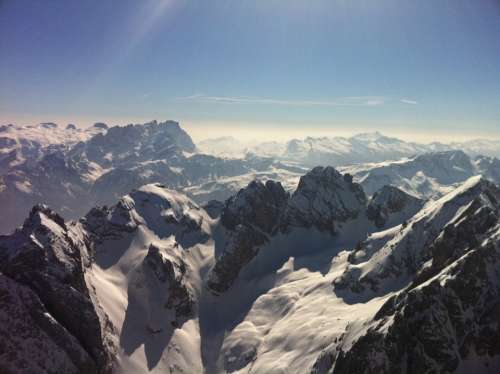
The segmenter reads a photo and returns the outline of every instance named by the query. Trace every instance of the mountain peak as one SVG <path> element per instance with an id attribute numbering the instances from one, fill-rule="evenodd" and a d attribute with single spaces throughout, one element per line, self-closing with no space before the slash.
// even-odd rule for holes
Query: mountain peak
<path id="1" fill-rule="evenodd" d="M 378 131 L 373 131 L 375 132 L 370 132 L 357 134 L 351 137 L 351 139 L 354 139 L 362 141 L 376 141 L 382 138 L 385 138 L 385 136 L 381 133 Z"/>
<path id="2" fill-rule="evenodd" d="M 336 231 L 334 226 L 336 222 L 343 222 L 357 217 L 360 211 L 364 210 L 366 203 L 366 196 L 361 188 L 357 183 L 353 183 L 352 178 L 349 174 L 342 175 L 334 168 L 330 166 L 326 167 L 316 167 L 302 177 L 301 177 L 297 188 L 290 200 L 288 207 L 288 219 L 291 224 L 306 227 L 315 226 L 321 230 Z"/>
<path id="3" fill-rule="evenodd" d="M 42 222 L 47 222 L 46 219 L 54 222 L 63 229 L 66 230 L 66 225 L 64 220 L 61 216 L 44 204 L 36 204 L 32 209 L 29 214 L 29 216 L 26 220 L 23 226 L 25 228 L 31 227 L 34 225 L 38 225 L 44 223 Z"/>

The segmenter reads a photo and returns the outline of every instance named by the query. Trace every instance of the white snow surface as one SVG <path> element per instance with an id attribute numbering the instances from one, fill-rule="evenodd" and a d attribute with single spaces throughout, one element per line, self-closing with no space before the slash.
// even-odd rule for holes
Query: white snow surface
<path id="1" fill-rule="evenodd" d="M 220 296 L 214 296 L 204 286 L 204 280 L 213 264 L 215 248 L 224 237 L 217 220 L 213 220 L 193 202 L 183 195 L 156 185 L 147 185 L 124 197 L 121 204 L 110 214 L 109 221 L 119 225 L 138 228 L 132 231 L 124 231 L 105 240 L 96 247 L 96 260 L 87 274 L 87 281 L 95 288 L 99 302 L 116 328 L 116 339 L 119 343 L 118 373 L 173 372 L 197 373 L 248 372 L 299 372 L 311 367 L 321 351 L 344 332 L 348 324 L 360 323 L 374 314 L 386 297 L 374 299 L 365 304 L 347 303 L 333 294 L 332 283 L 346 268 L 347 250 L 355 245 L 360 223 L 345 226 L 338 236 L 309 229 L 299 228 L 273 238 L 250 264 L 246 266 L 237 281 L 229 291 Z M 142 266 L 150 244 L 166 249 L 167 256 L 182 257 L 189 269 L 187 276 L 198 306 L 194 317 L 176 329 L 171 328 L 172 312 L 163 306 L 168 291 Z M 201 231 L 211 237 L 205 241 L 191 240 L 192 245 L 186 246 L 176 243 L 175 230 L 160 220 L 172 215 L 178 219 L 187 216 L 202 222 Z"/>

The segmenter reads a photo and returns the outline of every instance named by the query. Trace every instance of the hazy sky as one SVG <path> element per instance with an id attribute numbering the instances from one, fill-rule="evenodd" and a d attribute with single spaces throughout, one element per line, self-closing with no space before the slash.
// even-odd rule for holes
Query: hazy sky
<path id="1" fill-rule="evenodd" d="M 500 0 L 345 0 L 283 1 L 77 0 L 0 0 L 0 122 L 32 123 L 41 121 L 72 122 L 83 125 L 99 120 L 117 124 L 154 119 L 177 119 L 199 138 L 225 134 L 263 135 L 266 129 L 275 137 L 310 133 L 314 135 L 379 130 L 391 134 L 441 139 L 445 136 L 500 136 Z"/>

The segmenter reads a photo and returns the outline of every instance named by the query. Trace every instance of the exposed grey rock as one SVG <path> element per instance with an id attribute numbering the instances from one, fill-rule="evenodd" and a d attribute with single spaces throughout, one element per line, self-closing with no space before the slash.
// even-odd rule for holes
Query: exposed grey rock
<path id="1" fill-rule="evenodd" d="M 301 178 L 297 189 L 293 194 L 288 205 L 285 219 L 286 225 L 302 227 L 316 227 L 318 230 L 335 232 L 335 227 L 336 223 L 343 222 L 357 218 L 359 214 L 364 213 L 366 206 L 366 196 L 359 184 L 353 183 L 350 175 L 342 175 L 338 171 L 331 167 L 316 167 Z"/>
<path id="2" fill-rule="evenodd" d="M 222 253 L 217 259 L 215 266 L 212 270 L 207 284 L 210 289 L 216 293 L 224 292 L 230 287 L 243 267 L 258 253 L 259 247 L 268 242 L 268 236 L 273 234 L 278 228 L 289 197 L 279 182 L 267 181 L 265 184 L 257 180 L 250 183 L 246 188 L 239 191 L 237 195 L 227 200 L 221 214 L 221 223 L 227 230 L 227 239 Z"/>
<path id="3" fill-rule="evenodd" d="M 250 183 L 246 188 L 239 191 L 237 195 L 227 201 L 221 215 L 221 222 L 227 229 L 232 230 L 239 224 L 252 225 L 266 233 L 271 233 L 277 228 L 281 216 L 288 201 L 288 195 L 279 182 L 267 181 L 265 184 L 260 181 L 256 180 Z"/>
<path id="4" fill-rule="evenodd" d="M 259 230 L 252 226 L 242 225 L 237 225 L 234 230 L 228 233 L 228 238 L 226 242 L 225 247 L 222 253 L 217 259 L 214 267 L 211 271 L 207 284 L 208 288 L 217 294 L 223 293 L 229 289 L 236 279 L 241 269 L 257 255 L 260 246 L 264 245 L 268 241 L 268 237 Z"/>
<path id="5" fill-rule="evenodd" d="M 148 250 L 148 253 L 144 260 L 144 264 L 153 272 L 159 281 L 168 285 L 168 297 L 164 308 L 173 309 L 175 313 L 175 326 L 183 325 L 182 324 L 194 314 L 194 298 L 190 289 L 184 278 L 188 269 L 187 265 L 182 259 L 176 258 L 173 254 L 169 255 L 167 251 L 151 243 Z M 179 246 L 176 242 L 174 245 Z"/>
<path id="6" fill-rule="evenodd" d="M 220 201 L 216 200 L 211 200 L 206 203 L 203 207 L 207 212 L 211 218 L 219 218 L 224 208 L 224 203 Z"/>
<path id="7" fill-rule="evenodd" d="M 23 227 L 12 235 L 0 237 L 0 270 L 12 279 L 29 288 L 37 295 L 53 319 L 75 338 L 93 361 L 99 373 L 108 373 L 112 370 L 114 346 L 106 336 L 106 329 L 113 329 L 106 317 L 102 321 L 91 299 L 85 280 L 84 274 L 90 260 L 83 236 L 77 228 L 69 228 L 61 217 L 45 206 L 39 205 L 33 208 Z"/>
<path id="8" fill-rule="evenodd" d="M 0 337 L 0 372 L 12 374 L 20 373 L 98 373 L 95 361 L 82 347 L 77 339 L 66 330 L 49 312 L 33 290 L 19 283 L 0 273 Z"/>
<path id="9" fill-rule="evenodd" d="M 398 223 L 409 219 L 421 209 L 425 202 L 425 201 L 412 196 L 393 186 L 384 186 L 381 190 L 377 191 L 370 200 L 367 209 L 367 217 L 375 223 L 378 228 L 390 227 L 395 223 L 393 217 L 396 217 Z"/>

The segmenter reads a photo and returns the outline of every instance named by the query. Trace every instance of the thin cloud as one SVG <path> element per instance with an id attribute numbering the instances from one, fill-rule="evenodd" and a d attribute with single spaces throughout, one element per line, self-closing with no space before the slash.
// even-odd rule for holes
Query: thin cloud
<path id="1" fill-rule="evenodd" d="M 403 103 L 411 105 L 417 105 L 418 103 L 418 101 L 407 99 L 401 99 L 400 101 Z"/>
<path id="2" fill-rule="evenodd" d="M 271 98 L 243 97 L 217 96 L 211 96 L 200 94 L 195 94 L 189 96 L 176 98 L 179 100 L 229 104 L 253 104 L 272 105 L 295 106 L 301 107 L 312 106 L 337 107 L 348 106 L 377 106 L 384 105 L 388 98 L 377 96 L 360 96 L 342 97 L 332 100 L 291 100 Z"/>

